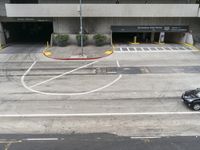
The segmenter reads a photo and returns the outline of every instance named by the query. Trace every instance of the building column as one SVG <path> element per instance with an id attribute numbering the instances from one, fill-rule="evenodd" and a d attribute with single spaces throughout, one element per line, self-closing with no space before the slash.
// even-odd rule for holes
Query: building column
<path id="1" fill-rule="evenodd" d="M 153 43 L 155 38 L 155 32 L 152 32 L 151 35 L 151 43 Z"/>
<path id="2" fill-rule="evenodd" d="M 5 39 L 5 37 L 3 31 L 2 23 L 0 21 L 0 44 L 5 45 L 6 44 Z"/>
<path id="3" fill-rule="evenodd" d="M 165 32 L 160 32 L 159 43 L 163 43 L 165 40 Z"/>

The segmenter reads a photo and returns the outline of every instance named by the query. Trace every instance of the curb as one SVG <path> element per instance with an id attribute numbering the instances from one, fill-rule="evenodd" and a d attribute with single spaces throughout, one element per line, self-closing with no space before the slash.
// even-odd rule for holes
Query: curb
<path id="1" fill-rule="evenodd" d="M 45 57 L 57 60 L 69 60 L 73 61 L 77 60 L 81 61 L 82 60 L 94 60 L 106 57 L 112 54 L 113 54 L 113 50 L 109 50 L 112 52 L 110 54 L 103 56 L 99 57 L 87 58 L 61 58 L 51 57 L 45 53 L 45 51 L 49 51 L 46 49 L 44 50 L 43 51 L 43 52 L 42 52 L 44 56 L 47 56 Z"/>

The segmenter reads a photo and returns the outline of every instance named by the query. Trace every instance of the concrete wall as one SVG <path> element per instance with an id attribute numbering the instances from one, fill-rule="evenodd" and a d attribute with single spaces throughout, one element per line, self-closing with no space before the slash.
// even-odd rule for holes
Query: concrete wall
<path id="1" fill-rule="evenodd" d="M 79 18 L 54 18 L 53 20 L 54 32 L 57 33 L 66 33 L 71 34 L 78 33 L 79 31 Z"/>
<path id="2" fill-rule="evenodd" d="M 194 3 L 197 1 L 195 0 L 149 0 L 148 3 L 155 4 L 179 4 Z M 39 0 L 39 3 L 79 3 L 79 0 Z M 120 4 L 144 4 L 146 0 L 119 0 Z M 109 3 L 111 4 L 116 2 L 116 0 L 85 0 L 82 2 L 87 3 Z"/>
<path id="3" fill-rule="evenodd" d="M 199 5 L 197 4 L 117 4 L 97 4 L 99 5 L 93 4 L 84 4 L 83 7 L 83 16 L 86 17 L 197 17 L 198 15 Z M 77 4 L 6 4 L 6 8 L 7 16 L 10 17 L 79 17 L 79 5 Z"/>

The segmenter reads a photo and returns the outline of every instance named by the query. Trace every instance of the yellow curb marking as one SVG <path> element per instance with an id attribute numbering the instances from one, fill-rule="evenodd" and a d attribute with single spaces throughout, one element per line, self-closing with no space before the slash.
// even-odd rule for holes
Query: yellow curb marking
<path id="1" fill-rule="evenodd" d="M 104 54 L 109 55 L 113 53 L 113 50 L 106 50 L 104 53 Z"/>
<path id="2" fill-rule="evenodd" d="M 50 56 L 52 55 L 52 52 L 49 50 L 45 50 L 43 53 L 45 54 L 43 55 Z"/>
<path id="3" fill-rule="evenodd" d="M 129 44 L 141 44 L 138 42 L 134 43 L 136 42 L 129 42 Z"/>

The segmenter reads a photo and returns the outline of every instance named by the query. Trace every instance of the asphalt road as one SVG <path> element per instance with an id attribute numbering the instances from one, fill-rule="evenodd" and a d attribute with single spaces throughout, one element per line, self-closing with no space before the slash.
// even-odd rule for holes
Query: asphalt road
<path id="1" fill-rule="evenodd" d="M 67 150 L 102 150 L 104 149 L 115 150 L 161 150 L 159 149 L 166 150 L 199 150 L 200 144 L 200 137 L 171 137 L 157 138 L 153 139 L 149 138 L 127 137 L 118 136 L 110 134 L 100 133 L 102 134 L 83 134 L 61 135 L 36 135 L 38 136 L 30 135 L 0 135 L 4 139 L 0 139 L 0 149 L 3 150 Z"/>
<path id="2" fill-rule="evenodd" d="M 96 62 L 88 61 L 57 61 L 46 58 L 40 52 L 45 48 L 40 45 L 13 45 L 0 52 L 0 119 L 0 133 L 48 134 L 51 133 L 60 134 L 83 133 L 103 133 L 114 134 L 122 136 L 149 136 L 153 137 L 168 136 L 196 136 L 200 135 L 200 131 L 199 127 L 200 121 L 198 113 L 194 113 L 183 104 L 180 98 L 181 94 L 186 90 L 192 89 L 200 87 L 200 78 L 199 74 L 200 52 L 178 52 L 139 53 L 132 53 L 116 54 Z"/>

